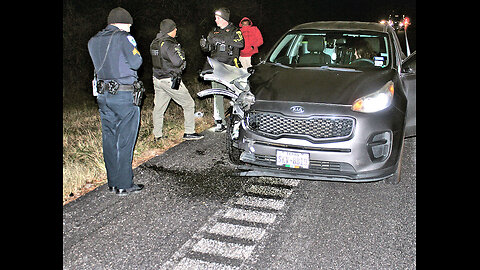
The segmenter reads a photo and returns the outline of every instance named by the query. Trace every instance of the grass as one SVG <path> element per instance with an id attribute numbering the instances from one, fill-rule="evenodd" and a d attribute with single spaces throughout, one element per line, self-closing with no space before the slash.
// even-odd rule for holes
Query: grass
<path id="1" fill-rule="evenodd" d="M 107 182 L 102 150 L 102 144 L 101 123 L 97 105 L 93 97 L 74 104 L 64 105 L 63 112 L 63 201 L 64 205 L 86 193 Z M 137 142 L 135 147 L 132 167 L 134 168 L 151 158 L 182 142 L 184 127 L 183 111 L 177 103 L 171 102 L 165 114 L 163 132 L 168 138 L 156 143 L 153 140 L 153 128 L 152 115 L 154 94 L 147 92 L 144 102 L 141 108 L 141 122 Z M 204 112 L 204 117 L 195 119 L 196 125 L 196 132 L 201 132 L 214 124 L 212 116 L 212 99 L 199 100 L 195 98 L 195 110 Z M 199 83 L 187 86 L 193 97 L 201 90 L 207 88 Z"/>

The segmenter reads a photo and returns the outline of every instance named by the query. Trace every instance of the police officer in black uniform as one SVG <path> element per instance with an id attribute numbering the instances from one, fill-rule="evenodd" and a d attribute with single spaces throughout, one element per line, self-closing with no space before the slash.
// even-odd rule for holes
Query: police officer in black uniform
<path id="1" fill-rule="evenodd" d="M 134 93 L 138 92 L 142 85 L 138 80 L 137 71 L 142 63 L 142 58 L 137 48 L 136 40 L 129 34 L 133 20 L 129 12 L 120 7 L 111 10 L 108 16 L 108 26 L 90 39 L 88 43 L 88 49 L 94 65 L 97 83 L 96 84 L 98 94 L 97 101 L 101 118 L 102 130 L 103 152 L 108 181 L 108 189 L 119 195 L 124 195 L 142 190 L 143 185 L 133 183 L 133 175 L 132 166 L 133 152 L 137 137 L 140 118 L 140 109 L 138 102 L 134 105 Z"/>
<path id="2" fill-rule="evenodd" d="M 164 114 L 169 104 L 171 99 L 181 106 L 184 112 L 184 134 L 183 139 L 188 140 L 198 140 L 204 137 L 202 135 L 195 133 L 194 108 L 194 101 L 190 95 L 188 90 L 181 79 L 182 73 L 186 66 L 185 53 L 176 39 L 177 28 L 175 22 L 170 19 L 164 19 L 160 24 L 160 31 L 150 45 L 150 52 L 152 56 L 153 72 L 153 81 L 155 93 L 153 116 L 153 121 L 154 127 L 153 132 L 155 140 L 163 137 L 163 124 Z"/>
<path id="3" fill-rule="evenodd" d="M 215 13 L 215 21 L 217 25 L 212 31 L 210 31 L 206 39 L 202 38 L 200 41 L 200 47 L 205 52 L 210 52 L 210 56 L 220 62 L 237 67 L 241 67 L 239 60 L 240 51 L 244 46 L 244 40 L 241 31 L 231 22 L 229 22 L 230 14 L 230 10 L 224 7 L 216 10 Z M 226 123 L 225 120 L 223 101 L 223 96 L 219 95 L 214 95 L 214 118 L 216 123 L 216 127 L 215 131 L 218 132 L 224 131 Z M 220 88 L 227 89 L 224 85 L 214 82 L 212 82 L 212 88 Z"/>

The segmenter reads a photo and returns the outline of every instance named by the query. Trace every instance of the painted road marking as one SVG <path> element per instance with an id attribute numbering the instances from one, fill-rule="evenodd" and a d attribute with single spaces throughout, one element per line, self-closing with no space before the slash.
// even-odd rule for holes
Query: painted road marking
<path id="1" fill-rule="evenodd" d="M 250 222 L 261 223 L 266 224 L 270 224 L 274 222 L 277 214 L 261 212 L 252 210 L 248 210 L 235 208 L 229 208 L 223 217 L 228 218 Z"/>
<path id="2" fill-rule="evenodd" d="M 280 185 L 288 186 L 293 187 L 297 187 L 300 182 L 301 181 L 297 179 L 277 178 L 273 178 L 261 177 L 255 182 L 263 184 Z"/>
<path id="3" fill-rule="evenodd" d="M 218 222 L 208 231 L 209 233 L 227 236 L 256 241 L 259 241 L 265 235 L 266 229 L 248 226 L 230 224 L 228 223 Z"/>
<path id="4" fill-rule="evenodd" d="M 219 210 L 209 218 L 207 222 L 178 250 L 174 254 L 160 269 L 188 270 L 192 269 L 203 270 L 240 270 L 239 266 L 249 258 L 258 244 L 261 244 L 262 239 L 266 238 L 267 232 L 277 218 L 278 213 L 286 208 L 286 199 L 292 195 L 293 188 L 299 185 L 300 180 L 279 178 L 259 177 L 243 192 L 239 192 L 226 203 L 224 208 Z M 244 222 L 253 223 L 246 226 Z M 253 206 L 255 210 L 247 208 Z"/>
<path id="5" fill-rule="evenodd" d="M 196 252 L 212 254 L 213 255 L 221 256 L 233 259 L 244 260 L 248 258 L 255 247 L 254 245 L 249 246 L 240 244 L 223 242 L 215 240 L 202 238 L 192 247 L 192 250 Z"/>
<path id="6" fill-rule="evenodd" d="M 245 195 L 241 197 L 234 203 L 241 205 L 250 206 L 262 208 L 271 209 L 279 211 L 280 210 L 284 207 L 285 203 L 285 201 L 281 200 L 271 199 L 252 196 L 247 196 Z"/>
<path id="7" fill-rule="evenodd" d="M 192 259 L 184 257 L 174 269 L 175 270 L 193 270 L 191 269 L 200 270 L 213 270 L 211 269 L 220 270 L 238 270 L 239 268 L 234 266 L 226 265 L 213 262 L 207 262 L 202 260 Z"/>
<path id="8" fill-rule="evenodd" d="M 275 187 L 258 185 L 251 185 L 246 191 L 249 193 L 257 194 L 261 195 L 274 196 L 278 197 L 285 198 L 289 197 L 292 193 L 292 190 L 290 189 L 279 188 Z"/>

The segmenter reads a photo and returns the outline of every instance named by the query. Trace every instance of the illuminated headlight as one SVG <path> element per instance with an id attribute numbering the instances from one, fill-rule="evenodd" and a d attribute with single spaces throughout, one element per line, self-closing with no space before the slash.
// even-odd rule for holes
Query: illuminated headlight
<path id="1" fill-rule="evenodd" d="M 389 81 L 379 90 L 373 93 L 358 99 L 354 102 L 351 108 L 354 111 L 362 112 L 367 113 L 371 113 L 380 111 L 390 106 L 392 102 L 394 94 L 394 85 L 392 81 Z"/>

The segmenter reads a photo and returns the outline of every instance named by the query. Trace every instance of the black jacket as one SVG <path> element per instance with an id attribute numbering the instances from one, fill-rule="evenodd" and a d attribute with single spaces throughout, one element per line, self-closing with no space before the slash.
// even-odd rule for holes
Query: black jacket
<path id="1" fill-rule="evenodd" d="M 169 78 L 181 75 L 182 72 L 186 65 L 185 54 L 179 43 L 173 38 L 161 32 L 160 31 L 150 45 L 150 52 L 152 56 L 153 70 L 153 74 L 155 78 L 160 79 Z"/>
<path id="2" fill-rule="evenodd" d="M 210 56 L 215 59 L 223 63 L 230 65 L 235 65 L 234 59 L 239 57 L 240 51 L 244 46 L 244 40 L 241 31 L 229 21 L 229 24 L 223 29 L 216 27 L 209 33 L 207 37 L 207 41 L 209 45 L 208 48 L 201 48 L 204 50 L 209 50 L 211 54 Z M 224 45 L 222 48 L 222 43 Z"/>
<path id="3" fill-rule="evenodd" d="M 120 30 L 116 27 L 112 25 L 108 25 L 106 28 L 99 32 L 88 41 L 88 49 L 96 71 L 99 80 L 115 80 L 121 84 L 132 84 L 138 79 L 137 72 L 143 61 L 141 56 L 136 46 L 136 41 L 128 32 Z M 107 56 L 106 51 L 110 38 L 111 40 Z M 104 58 L 106 60 L 101 67 Z"/>

